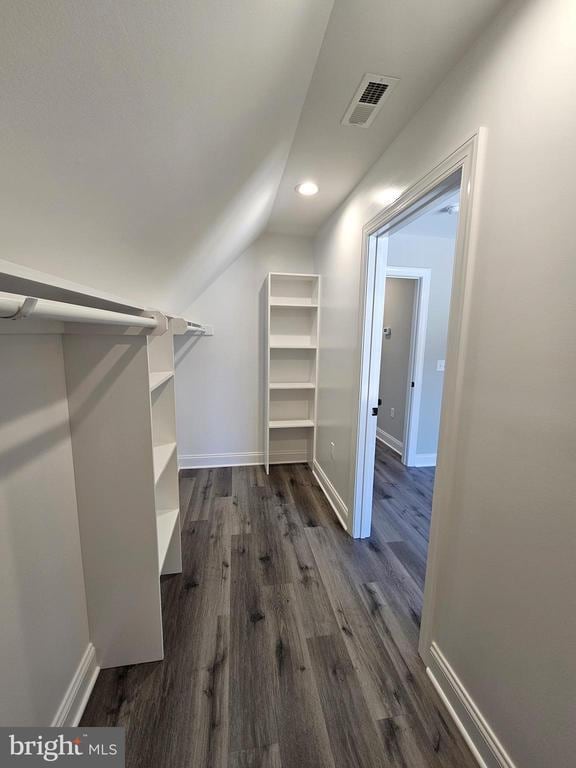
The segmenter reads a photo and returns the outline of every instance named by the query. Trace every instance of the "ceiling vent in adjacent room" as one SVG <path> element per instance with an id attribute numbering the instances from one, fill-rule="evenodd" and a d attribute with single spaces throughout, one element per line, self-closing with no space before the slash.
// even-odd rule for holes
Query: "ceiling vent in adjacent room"
<path id="1" fill-rule="evenodd" d="M 371 125 L 385 100 L 399 80 L 396 78 L 371 74 L 367 74 L 363 78 L 342 120 L 342 125 L 360 127 L 367 127 Z"/>

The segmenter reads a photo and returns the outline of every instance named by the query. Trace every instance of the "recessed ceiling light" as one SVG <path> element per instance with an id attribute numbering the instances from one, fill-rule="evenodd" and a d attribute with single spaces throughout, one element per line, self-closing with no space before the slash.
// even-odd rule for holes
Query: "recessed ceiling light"
<path id="1" fill-rule="evenodd" d="M 300 195 L 308 197 L 309 196 L 313 196 L 317 194 L 319 190 L 318 186 L 315 182 L 311 181 L 304 181 L 296 186 L 295 189 Z"/>

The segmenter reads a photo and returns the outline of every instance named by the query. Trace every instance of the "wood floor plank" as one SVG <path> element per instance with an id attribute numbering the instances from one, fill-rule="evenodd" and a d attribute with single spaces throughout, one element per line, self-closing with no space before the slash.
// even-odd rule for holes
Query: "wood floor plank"
<path id="1" fill-rule="evenodd" d="M 275 664 L 270 650 L 273 645 L 270 620 L 266 617 L 260 583 L 260 574 L 257 567 L 254 534 L 232 537 L 232 575 L 230 612 L 231 616 L 230 673 L 230 751 L 236 751 L 266 747 L 278 743 L 277 714 L 279 691 Z"/>
<path id="2" fill-rule="evenodd" d="M 219 470 L 213 469 L 198 469 L 195 478 L 195 482 L 186 516 L 183 518 L 183 529 L 187 526 L 189 522 L 200 520 L 208 520 L 214 495 L 214 485 L 215 473 Z"/>
<path id="3" fill-rule="evenodd" d="M 246 534 L 251 532 L 251 522 L 249 490 L 250 486 L 248 481 L 245 467 L 233 467 L 232 472 L 232 535 Z"/>
<path id="4" fill-rule="evenodd" d="M 252 532 L 260 573 L 259 579 L 263 585 L 282 584 L 292 583 L 292 569 L 290 565 L 290 553 L 286 544 L 286 540 L 277 522 L 277 516 L 273 498 L 265 498 L 262 505 L 252 517 Z"/>
<path id="5" fill-rule="evenodd" d="M 307 527 L 314 527 L 329 524 L 333 514 L 323 493 L 307 465 L 284 465 L 275 468 L 281 484 L 282 493 L 286 499 L 292 502 L 300 517 L 303 525 Z"/>
<path id="6" fill-rule="evenodd" d="M 382 649 L 388 659 L 390 672 L 402 686 L 414 727 L 421 733 L 421 743 L 425 745 L 424 749 L 431 759 L 435 758 L 440 766 L 462 766 L 462 768 L 474 768 L 475 761 L 454 725 L 450 724 L 437 694 L 427 677 L 424 666 L 421 661 L 413 638 L 407 638 L 393 611 L 387 603 L 380 585 L 371 584 L 365 586 L 363 597 L 382 640 Z"/>
<path id="7" fill-rule="evenodd" d="M 357 676 L 344 644 L 339 636 L 312 637 L 307 641 L 331 744 L 336 768 L 381 768 L 383 746 L 361 690 Z"/>
<path id="8" fill-rule="evenodd" d="M 279 698 L 277 712 L 279 726 L 278 731 L 281 761 L 284 768 L 302 768 L 313 754 L 315 768 L 335 768 L 322 710 L 302 625 L 299 618 L 296 595 L 291 585 L 263 587 L 265 616 L 270 623 L 279 689 Z"/>
<path id="9" fill-rule="evenodd" d="M 371 715 L 375 721 L 406 712 L 406 704 L 403 699 L 403 691 L 391 675 L 386 658 L 382 653 L 381 642 L 376 632 L 368 612 L 362 602 L 356 588 L 333 551 L 330 539 L 322 528 L 307 529 L 308 537 L 338 623 L 340 634 L 353 664 Z"/>
<path id="10" fill-rule="evenodd" d="M 388 542 L 389 547 L 411 576 L 419 588 L 423 591 L 426 572 L 426 559 L 421 552 L 415 549 L 410 542 L 404 541 Z"/>
<path id="11" fill-rule="evenodd" d="M 279 745 L 275 744 L 258 749 L 237 751 L 230 754 L 230 759 L 229 768 L 282 768 Z"/>
<path id="12" fill-rule="evenodd" d="M 298 598 L 297 606 L 306 637 L 320 636 L 337 632 L 338 628 L 335 615 L 307 538 L 301 520 L 291 502 L 285 501 L 274 506 L 276 518 L 275 522 L 281 534 L 284 548 L 291 573 L 291 581 Z"/>
<path id="13" fill-rule="evenodd" d="M 181 520 L 184 520 L 187 516 L 196 480 L 195 475 L 185 475 L 180 477 L 179 488 L 179 499 Z"/>
<path id="14" fill-rule="evenodd" d="M 435 755 L 429 750 L 425 753 L 420 747 L 418 734 L 411 718 L 405 715 L 384 719 L 379 722 L 380 729 L 384 746 L 385 765 L 391 768 L 435 768 L 440 765 Z"/>
<path id="15" fill-rule="evenodd" d="M 218 617 L 213 655 L 209 664 L 189 676 L 176 674 L 171 682 L 171 695 L 169 704 L 159 708 L 153 729 L 163 734 L 165 739 L 150 754 L 151 765 L 177 765 L 204 766 L 211 768 L 226 768 L 228 761 L 228 728 L 229 630 L 227 617 Z"/>
<path id="16" fill-rule="evenodd" d="M 392 540 L 410 540 L 426 555 L 428 545 L 430 524 L 428 519 L 422 510 L 418 509 L 414 510 L 409 502 L 404 499 L 401 491 L 395 486 L 388 484 L 385 488 L 381 488 L 379 494 L 374 496 L 373 523 L 373 530 L 379 533 L 389 527 L 396 532 L 396 536 L 392 537 Z"/>

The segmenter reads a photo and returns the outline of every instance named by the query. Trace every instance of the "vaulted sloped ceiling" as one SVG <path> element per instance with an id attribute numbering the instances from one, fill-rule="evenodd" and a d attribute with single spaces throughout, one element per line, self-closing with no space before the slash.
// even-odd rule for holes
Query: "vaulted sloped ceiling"
<path id="1" fill-rule="evenodd" d="M 147 304 L 177 310 L 185 308 L 266 227 L 331 10 L 332 0 L 4 0 L 0 8 L 0 257 Z"/>
<path id="2" fill-rule="evenodd" d="M 346 197 L 410 119 L 425 102 L 490 21 L 505 4 L 506 0 L 336 0 L 269 225 L 274 232 L 313 234 Z M 363 76 L 368 73 L 396 77 L 399 81 L 369 128 L 342 126 L 341 120 Z M 294 194 L 294 186 L 305 177 L 312 177 L 320 185 L 320 193 L 314 199 L 303 199 Z"/>

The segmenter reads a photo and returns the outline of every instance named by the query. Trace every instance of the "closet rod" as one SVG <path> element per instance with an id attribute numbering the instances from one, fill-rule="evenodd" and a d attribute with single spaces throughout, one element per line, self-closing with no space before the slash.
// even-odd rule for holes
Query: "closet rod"
<path id="1" fill-rule="evenodd" d="M 55 321 L 129 326 L 156 329 L 158 325 L 158 318 L 132 315 L 106 310 L 25 296 L 4 294 L 0 296 L 0 319 L 11 320 L 17 320 L 29 317 Z"/>
<path id="2" fill-rule="evenodd" d="M 186 328 L 188 332 L 198 335 L 213 335 L 213 330 L 211 326 L 207 326 L 197 323 L 190 321 L 186 321 Z"/>

